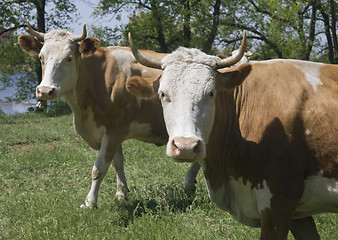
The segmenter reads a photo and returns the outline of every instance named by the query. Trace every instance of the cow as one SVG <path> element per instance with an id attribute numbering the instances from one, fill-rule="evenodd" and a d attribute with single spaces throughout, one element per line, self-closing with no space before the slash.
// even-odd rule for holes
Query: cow
<path id="1" fill-rule="evenodd" d="M 163 73 L 160 79 L 146 79 L 157 85 L 158 93 L 163 108 L 165 121 L 169 137 L 166 150 L 167 155 L 179 162 L 199 162 L 202 167 L 210 199 L 221 209 L 229 212 L 238 221 L 248 226 L 261 228 L 261 239 L 287 239 L 289 229 L 296 239 L 320 239 L 312 215 L 327 212 L 338 213 L 338 65 L 333 65 L 306 61 L 277 59 L 243 64 L 237 67 L 223 68 L 236 64 L 245 51 L 245 31 L 239 55 L 223 59 L 208 55 L 199 50 L 181 47 L 161 60 L 149 59 L 140 53 L 129 36 L 130 45 L 136 58 L 145 65 L 149 62 L 158 69 L 162 69 Z M 147 89 L 143 84 L 129 84 L 129 91 L 137 94 Z M 136 82 L 131 77 L 127 82 Z M 150 93 L 143 96 L 151 97 Z"/>
<path id="2" fill-rule="evenodd" d="M 65 30 L 54 30 L 48 33 L 42 33 L 34 30 L 27 21 L 29 35 L 20 35 L 18 41 L 23 50 L 33 55 L 37 55 L 41 62 L 43 79 L 36 89 L 36 94 L 39 99 L 52 100 L 63 97 L 72 109 L 74 126 L 76 131 L 92 149 L 99 150 L 99 154 L 92 170 L 92 184 L 89 192 L 82 207 L 97 207 L 99 187 L 112 161 L 117 177 L 117 186 L 116 199 L 127 199 L 128 188 L 123 167 L 123 156 L 121 144 L 125 139 L 136 139 L 158 145 L 165 145 L 168 137 L 163 118 L 161 104 L 157 98 L 147 101 L 138 98 L 126 91 L 125 85 L 126 79 L 132 76 L 153 77 L 158 77 L 162 71 L 146 67 L 136 62 L 129 48 L 116 46 L 106 47 L 99 47 L 99 39 L 91 37 L 86 39 L 86 25 L 83 26 L 83 33 L 79 37 Z M 194 182 L 200 166 L 197 162 L 190 167 L 186 177 L 186 189 L 194 187 Z M 143 54 L 159 59 L 163 58 L 164 54 L 159 54 L 149 51 L 143 51 Z"/>

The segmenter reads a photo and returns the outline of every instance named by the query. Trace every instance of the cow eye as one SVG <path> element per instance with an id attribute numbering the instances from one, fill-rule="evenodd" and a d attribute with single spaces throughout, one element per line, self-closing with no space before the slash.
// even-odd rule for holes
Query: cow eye
<path id="1" fill-rule="evenodd" d="M 166 95 L 163 91 L 159 91 L 159 95 L 160 99 L 161 99 L 167 102 L 170 102 L 170 97 L 169 99 L 168 95 Z"/>
<path id="2" fill-rule="evenodd" d="M 67 60 L 67 62 L 71 62 L 72 61 L 72 57 L 68 57 Z"/>
<path id="3" fill-rule="evenodd" d="M 210 98 L 211 97 L 215 96 L 215 94 L 212 90 L 209 94 Z"/>
<path id="4" fill-rule="evenodd" d="M 42 56 L 40 55 L 39 54 L 38 58 L 42 65 L 44 62 L 44 60 Z"/>

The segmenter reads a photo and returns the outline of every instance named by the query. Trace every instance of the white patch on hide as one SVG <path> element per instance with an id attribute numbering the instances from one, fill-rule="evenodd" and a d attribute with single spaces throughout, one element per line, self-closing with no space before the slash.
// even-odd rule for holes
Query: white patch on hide
<path id="1" fill-rule="evenodd" d="M 270 209 L 271 207 L 271 199 L 273 196 L 267 184 L 266 180 L 264 180 L 263 183 L 263 188 L 259 189 L 255 189 L 257 200 L 259 213 L 266 209 Z"/>
<path id="2" fill-rule="evenodd" d="M 317 89 L 318 85 L 322 85 L 323 84 L 320 79 L 320 68 L 321 68 L 323 64 L 321 63 L 317 63 L 304 61 L 296 60 L 292 60 L 292 62 L 297 68 L 303 72 L 305 76 L 307 81 L 311 84 L 315 92 L 317 91 Z"/>
<path id="3" fill-rule="evenodd" d="M 307 82 L 309 82 L 312 86 L 315 92 L 317 91 L 318 85 L 322 85 L 323 84 L 320 79 L 320 69 L 323 65 L 323 63 L 312 62 L 299 60 L 289 59 L 274 59 L 272 60 L 260 61 L 260 63 L 268 64 L 272 64 L 278 62 L 290 63 L 298 69 L 303 73 L 305 77 Z"/>
<path id="4" fill-rule="evenodd" d="M 132 56 L 131 53 L 123 50 L 115 50 L 111 51 L 112 56 L 115 58 L 118 64 L 119 70 L 124 72 L 127 77 L 130 77 L 131 75 L 131 66 L 130 68 L 131 56 Z"/>
<path id="5" fill-rule="evenodd" d="M 306 129 L 305 133 L 307 136 L 311 136 L 312 134 L 310 130 L 311 129 Z"/>
<path id="6" fill-rule="evenodd" d="M 87 142 L 89 146 L 95 149 L 99 149 L 101 144 L 102 136 L 104 135 L 105 131 L 106 130 L 104 126 L 99 126 L 101 127 L 97 128 L 97 125 L 94 119 L 94 114 L 91 108 L 88 108 L 87 110 L 80 113 L 75 110 L 74 117 L 74 126 L 76 130 L 77 133 Z"/>
<path id="7" fill-rule="evenodd" d="M 338 213 L 338 181 L 334 178 L 324 178 L 320 172 L 318 175 L 308 177 L 305 181 L 305 187 L 304 192 L 302 196 L 296 209 L 295 216 L 297 218 L 316 214 L 326 212 Z"/>
<path id="8" fill-rule="evenodd" d="M 208 180 L 206 181 L 208 189 L 210 199 L 219 207 L 223 210 L 228 212 L 233 215 L 236 220 L 246 225 L 254 227 L 259 227 L 260 223 L 260 210 L 270 205 L 271 194 L 269 195 L 270 192 L 265 183 L 263 184 L 264 188 L 259 190 L 255 189 L 256 188 L 252 189 L 252 185 L 248 182 L 244 185 L 241 177 L 237 180 L 231 178 L 227 185 L 223 186 L 216 191 L 213 190 Z M 258 201 L 257 197 L 264 202 L 258 206 Z"/>

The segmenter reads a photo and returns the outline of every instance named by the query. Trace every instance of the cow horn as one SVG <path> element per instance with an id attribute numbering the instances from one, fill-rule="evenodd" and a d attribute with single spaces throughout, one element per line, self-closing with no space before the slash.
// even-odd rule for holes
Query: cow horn
<path id="1" fill-rule="evenodd" d="M 161 62 L 155 59 L 147 58 L 142 54 L 139 51 L 134 44 L 133 40 L 132 39 L 131 33 L 129 31 L 128 37 L 130 46 L 133 54 L 136 60 L 141 64 L 148 67 L 157 69 L 161 69 Z"/>
<path id="2" fill-rule="evenodd" d="M 44 38 L 45 34 L 34 30 L 31 26 L 28 20 L 27 19 L 27 24 L 29 33 L 33 36 L 37 37 L 40 41 L 44 41 Z"/>
<path id="3" fill-rule="evenodd" d="M 224 59 L 221 59 L 217 61 L 217 69 L 228 67 L 229 67 L 235 64 L 240 61 L 244 54 L 245 49 L 246 45 L 246 32 L 244 29 L 242 43 L 237 53 L 233 56 L 228 57 Z"/>
<path id="4" fill-rule="evenodd" d="M 85 39 L 87 35 L 86 24 L 84 24 L 83 27 L 83 31 L 82 35 L 75 36 L 73 40 L 74 42 L 78 42 L 83 40 Z"/>

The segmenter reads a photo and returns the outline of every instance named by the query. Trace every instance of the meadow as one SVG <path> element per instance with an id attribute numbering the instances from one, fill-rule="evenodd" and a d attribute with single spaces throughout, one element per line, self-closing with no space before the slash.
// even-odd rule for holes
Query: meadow
<path id="1" fill-rule="evenodd" d="M 178 164 L 165 156 L 165 148 L 133 140 L 124 141 L 125 170 L 128 184 L 130 190 L 127 201 L 119 201 L 114 198 L 116 189 L 115 182 L 115 172 L 111 166 L 100 188 L 98 209 L 80 209 L 89 190 L 91 179 L 91 170 L 99 152 L 89 148 L 85 142 L 75 133 L 72 121 L 72 115 L 57 117 L 50 117 L 40 114 L 29 114 L 9 116 L 0 113 L 0 239 L 142 239 L 146 240 L 161 239 L 259 239 L 259 230 L 247 227 L 237 222 L 227 213 L 220 210 L 209 200 L 202 173 L 198 175 L 196 193 L 188 196 L 184 191 L 184 176 L 190 164 Z M 338 214 L 322 214 L 314 217 L 323 240 L 338 239 Z M 288 239 L 294 239 L 290 233 Z"/>

